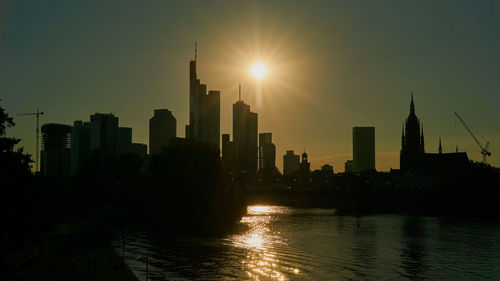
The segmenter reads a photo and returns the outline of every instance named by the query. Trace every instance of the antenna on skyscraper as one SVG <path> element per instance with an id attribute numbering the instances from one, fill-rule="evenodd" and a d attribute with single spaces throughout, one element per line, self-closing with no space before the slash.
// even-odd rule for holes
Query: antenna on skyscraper
<path id="1" fill-rule="evenodd" d="M 195 61 L 197 61 L 197 41 L 195 41 Z"/>
<path id="2" fill-rule="evenodd" d="M 239 101 L 241 101 L 241 84 L 239 84 Z"/>

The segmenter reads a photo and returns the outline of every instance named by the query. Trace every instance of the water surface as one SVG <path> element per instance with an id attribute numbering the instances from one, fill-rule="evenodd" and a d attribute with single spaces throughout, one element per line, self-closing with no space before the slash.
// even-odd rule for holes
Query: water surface
<path id="1" fill-rule="evenodd" d="M 419 280 L 426 279 L 469 280 L 500 279 L 500 224 L 496 222 L 398 215 L 336 216 L 333 209 L 299 209 L 277 206 L 249 206 L 247 215 L 241 219 L 241 229 L 219 238 L 188 238 L 178 239 L 153 237 L 137 229 L 130 229 L 124 232 L 124 248 L 119 234 L 113 244 L 120 254 L 124 249 L 126 262 L 141 280 L 146 280 L 145 256 L 148 256 L 148 270 L 149 280 L 360 280 Z"/>

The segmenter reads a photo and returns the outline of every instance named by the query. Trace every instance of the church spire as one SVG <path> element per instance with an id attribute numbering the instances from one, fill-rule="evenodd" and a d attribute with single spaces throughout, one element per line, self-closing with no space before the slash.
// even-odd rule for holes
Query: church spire
<path id="1" fill-rule="evenodd" d="M 415 114 L 415 108 L 413 96 L 413 92 L 411 92 L 411 97 L 410 110 L 410 114 Z"/>
<path id="2" fill-rule="evenodd" d="M 439 144 L 438 153 L 441 154 L 442 154 L 442 150 L 441 137 L 439 139 Z"/>

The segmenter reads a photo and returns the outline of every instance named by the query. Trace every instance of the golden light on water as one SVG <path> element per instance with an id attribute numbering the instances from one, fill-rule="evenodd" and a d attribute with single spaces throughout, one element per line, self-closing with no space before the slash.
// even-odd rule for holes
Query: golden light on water
<path id="1" fill-rule="evenodd" d="M 249 206 L 247 210 L 247 213 L 250 215 L 269 215 L 273 214 L 282 213 L 283 211 L 283 207 L 275 206 L 256 205 L 254 206 Z"/>
<path id="2" fill-rule="evenodd" d="M 231 238 L 231 244 L 239 248 L 243 248 L 247 251 L 246 258 L 240 261 L 248 277 L 253 280 L 288 280 L 286 274 L 299 274 L 300 270 L 294 267 L 284 266 L 283 262 L 278 259 L 278 255 L 277 246 L 287 245 L 287 242 L 274 230 L 270 228 L 270 223 L 276 219 L 276 215 L 283 213 L 285 207 L 271 206 L 249 206 L 247 211 L 248 216 L 243 217 L 241 222 L 248 226 L 248 231 L 240 235 L 236 235 Z"/>
<path id="3" fill-rule="evenodd" d="M 254 63 L 251 69 L 251 72 L 254 77 L 260 80 L 261 79 L 266 76 L 266 75 L 268 71 L 266 67 L 263 63 L 259 62 L 255 62 L 257 63 Z"/>

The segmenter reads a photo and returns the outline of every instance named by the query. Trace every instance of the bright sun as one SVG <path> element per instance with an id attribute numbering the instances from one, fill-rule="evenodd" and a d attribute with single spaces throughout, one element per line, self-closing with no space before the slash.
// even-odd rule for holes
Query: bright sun
<path id="1" fill-rule="evenodd" d="M 256 62 L 252 67 L 251 71 L 253 76 L 258 79 L 261 79 L 266 75 L 267 71 L 266 66 L 259 62 Z"/>

